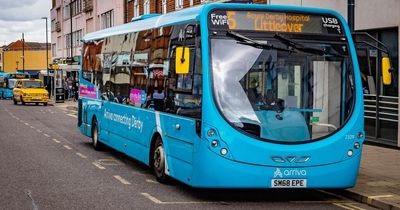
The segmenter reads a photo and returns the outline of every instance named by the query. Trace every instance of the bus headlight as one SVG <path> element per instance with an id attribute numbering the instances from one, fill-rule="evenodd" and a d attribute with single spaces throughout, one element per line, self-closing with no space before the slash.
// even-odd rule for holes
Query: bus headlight
<path id="1" fill-rule="evenodd" d="M 359 149 L 360 148 L 360 144 L 361 143 L 358 142 L 354 143 L 354 147 L 355 149 Z"/>
<path id="2" fill-rule="evenodd" d="M 210 137 L 214 136 L 215 134 L 215 130 L 214 129 L 210 129 L 207 131 L 207 135 Z"/>
<path id="3" fill-rule="evenodd" d="M 211 143 L 211 146 L 215 148 L 215 147 L 219 147 L 217 146 L 219 145 L 217 140 L 213 140 Z"/>
<path id="4" fill-rule="evenodd" d="M 224 156 L 228 153 L 228 151 L 226 148 L 222 148 L 220 151 L 221 155 L 225 155 Z"/>
<path id="5" fill-rule="evenodd" d="M 361 132 L 360 131 L 357 135 L 358 138 L 360 139 L 364 137 L 363 133 Z"/>
<path id="6" fill-rule="evenodd" d="M 347 154 L 350 158 L 353 154 L 353 151 L 351 149 L 349 150 L 348 150 Z"/>

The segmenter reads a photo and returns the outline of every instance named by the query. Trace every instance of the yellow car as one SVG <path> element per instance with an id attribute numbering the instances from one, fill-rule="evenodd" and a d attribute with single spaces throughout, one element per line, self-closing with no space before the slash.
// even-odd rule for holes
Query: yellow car
<path id="1" fill-rule="evenodd" d="M 15 105 L 16 103 L 21 102 L 23 106 L 26 103 L 34 103 L 37 105 L 42 102 L 44 106 L 48 106 L 47 105 L 49 99 L 49 95 L 48 91 L 44 89 L 42 81 L 37 79 L 21 79 L 16 82 L 13 91 L 13 100 Z"/>

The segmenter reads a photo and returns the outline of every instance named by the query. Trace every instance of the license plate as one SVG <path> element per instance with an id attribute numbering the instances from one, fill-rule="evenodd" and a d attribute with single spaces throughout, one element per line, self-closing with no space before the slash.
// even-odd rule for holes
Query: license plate
<path id="1" fill-rule="evenodd" d="M 33 98 L 33 100 L 41 100 L 41 98 Z"/>
<path id="2" fill-rule="evenodd" d="M 306 188 L 307 186 L 307 179 L 272 179 L 271 182 L 271 187 L 274 188 Z"/>

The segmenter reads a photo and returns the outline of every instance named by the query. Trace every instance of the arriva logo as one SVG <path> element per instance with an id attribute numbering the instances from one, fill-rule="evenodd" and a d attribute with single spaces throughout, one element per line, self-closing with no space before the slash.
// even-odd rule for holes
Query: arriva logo
<path id="1" fill-rule="evenodd" d="M 274 173 L 274 178 L 278 177 L 283 178 L 283 177 L 282 173 L 279 168 L 276 168 L 276 171 Z"/>
<path id="2" fill-rule="evenodd" d="M 288 170 L 284 170 L 284 175 L 287 176 L 305 176 L 307 175 L 307 171 L 305 170 L 292 169 Z"/>
<path id="3" fill-rule="evenodd" d="M 303 169 L 287 169 L 283 170 L 283 172 L 278 168 L 277 167 L 274 173 L 274 178 L 278 178 L 276 177 L 283 178 L 285 176 L 307 176 L 307 171 Z"/>

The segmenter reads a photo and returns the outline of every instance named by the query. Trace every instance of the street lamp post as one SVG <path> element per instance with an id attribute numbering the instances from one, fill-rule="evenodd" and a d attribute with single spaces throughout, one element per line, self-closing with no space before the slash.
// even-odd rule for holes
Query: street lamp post
<path id="1" fill-rule="evenodd" d="M 49 81 L 50 81 L 49 67 L 48 58 L 48 18 L 46 17 L 42 17 L 42 19 L 45 19 L 46 25 L 46 62 L 47 78 L 47 89 L 50 95 L 51 89 L 50 91 L 51 86 Z"/>

